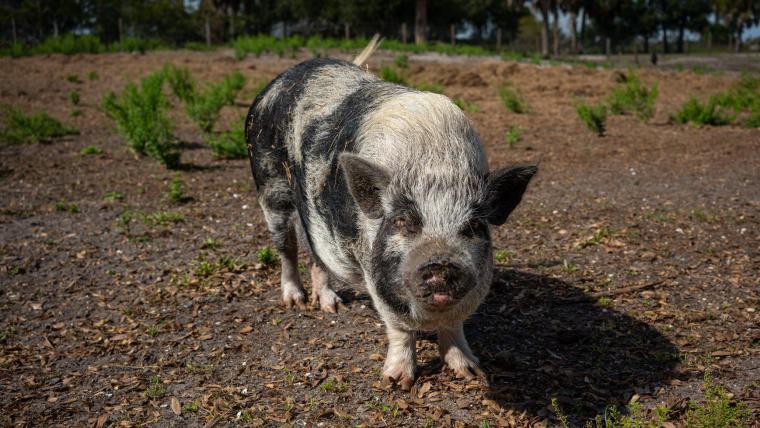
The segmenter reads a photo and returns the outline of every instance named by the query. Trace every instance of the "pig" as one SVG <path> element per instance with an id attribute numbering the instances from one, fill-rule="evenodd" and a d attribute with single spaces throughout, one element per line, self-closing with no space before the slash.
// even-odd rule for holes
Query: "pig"
<path id="1" fill-rule="evenodd" d="M 493 273 L 491 229 L 504 223 L 520 201 L 538 167 L 530 164 L 489 171 L 486 154 L 477 132 L 461 110 L 446 97 L 381 80 L 359 65 L 368 57 L 366 50 L 355 63 L 334 59 L 312 59 L 293 66 L 274 79 L 253 101 L 246 119 L 245 134 L 258 201 L 280 258 L 282 300 L 287 307 L 306 308 L 306 298 L 298 267 L 299 240 L 311 255 L 311 306 L 335 313 L 343 302 L 332 286 L 338 281 L 365 288 L 386 328 L 388 349 L 381 377 L 407 391 L 414 384 L 416 363 L 416 335 L 421 331 L 436 331 L 441 360 L 460 378 L 484 375 L 464 336 L 463 321 L 474 312 L 488 293 Z"/>

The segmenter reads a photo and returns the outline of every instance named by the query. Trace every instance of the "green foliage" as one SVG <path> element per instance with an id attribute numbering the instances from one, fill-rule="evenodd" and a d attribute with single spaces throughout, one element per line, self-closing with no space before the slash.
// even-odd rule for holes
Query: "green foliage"
<path id="1" fill-rule="evenodd" d="M 494 252 L 494 259 L 496 263 L 503 264 L 507 262 L 510 258 L 514 256 L 515 255 L 511 252 L 507 250 L 503 249 L 499 249 Z"/>
<path id="2" fill-rule="evenodd" d="M 257 251 L 257 258 L 258 262 L 264 265 L 270 265 L 274 264 L 277 260 L 277 254 L 275 250 L 268 246 L 262 248 Z"/>
<path id="3" fill-rule="evenodd" d="M 192 42 L 192 41 L 184 44 L 184 49 L 196 51 L 212 51 L 216 49 L 216 47 L 214 46 L 210 46 L 205 43 L 197 42 Z"/>
<path id="4" fill-rule="evenodd" d="M 469 112 L 478 112 L 479 108 L 477 104 L 473 102 L 469 102 L 461 98 L 455 98 L 453 101 L 455 105 L 461 109 L 461 110 Z"/>
<path id="5" fill-rule="evenodd" d="M 503 104 L 509 110 L 515 113 L 521 114 L 528 112 L 528 107 L 526 102 L 520 94 L 519 94 L 513 89 L 507 86 L 501 86 L 498 91 Z"/>
<path id="6" fill-rule="evenodd" d="M 589 129 L 595 132 L 600 136 L 603 136 L 605 132 L 605 125 L 607 114 L 607 108 L 604 104 L 592 105 L 582 103 L 576 104 L 576 112 L 578 116 Z"/>
<path id="7" fill-rule="evenodd" d="M 402 73 L 398 71 L 393 67 L 384 64 L 381 68 L 379 75 L 380 78 L 386 81 L 403 85 L 407 85 L 406 80 Z"/>
<path id="8" fill-rule="evenodd" d="M 111 202 L 124 200 L 125 196 L 123 193 L 114 191 L 109 191 L 104 195 L 104 199 L 107 201 L 111 201 Z"/>
<path id="9" fill-rule="evenodd" d="M 0 130 L 0 142 L 11 144 L 18 144 L 42 142 L 48 142 L 55 138 L 76 134 L 79 132 L 74 128 L 63 125 L 62 123 L 43 112 L 35 113 L 28 116 L 18 109 L 9 106 L 4 108 L 5 112 L 5 123 L 4 128 Z"/>
<path id="10" fill-rule="evenodd" d="M 446 86 L 440 83 L 434 82 L 423 82 L 419 84 L 414 85 L 417 90 L 441 94 L 446 90 Z"/>
<path id="11" fill-rule="evenodd" d="M 225 76 L 221 82 L 214 83 L 206 85 L 203 89 L 195 91 L 192 94 L 185 102 L 186 111 L 189 117 L 200 127 L 202 131 L 208 133 L 212 131 L 214 126 L 220 115 L 222 108 L 226 105 L 233 105 L 238 94 L 245 84 L 245 77 L 238 71 Z"/>
<path id="12" fill-rule="evenodd" d="M 212 237 L 209 237 L 204 240 L 201 246 L 201 249 L 209 249 L 213 250 L 219 247 L 220 246 L 220 242 Z"/>
<path id="13" fill-rule="evenodd" d="M 173 93 L 183 102 L 191 102 L 195 92 L 195 83 L 191 75 L 189 68 L 185 67 L 178 67 L 170 63 L 164 66 L 163 72 L 168 83 Z"/>
<path id="14" fill-rule="evenodd" d="M 248 154 L 246 141 L 245 140 L 243 121 L 240 121 L 240 125 L 235 127 L 231 131 L 226 131 L 216 135 L 207 135 L 207 143 L 216 157 L 224 159 L 233 159 L 246 158 Z"/>
<path id="15" fill-rule="evenodd" d="M 516 126 L 512 126 L 506 131 L 505 138 L 507 143 L 510 148 L 514 148 L 521 139 L 522 137 L 522 132 L 520 128 Z"/>
<path id="16" fill-rule="evenodd" d="M 718 126 L 730 124 L 735 118 L 726 113 L 720 108 L 718 98 L 712 97 L 704 104 L 694 97 L 688 100 L 674 116 L 673 119 L 678 123 L 691 123 L 697 125 L 709 125 Z"/>
<path id="17" fill-rule="evenodd" d="M 149 380 L 149 385 L 145 393 L 148 398 L 158 398 L 163 397 L 166 393 L 166 387 L 158 376 L 151 376 Z"/>
<path id="18" fill-rule="evenodd" d="M 144 154 L 156 159 L 168 168 L 178 167 L 180 157 L 180 153 L 172 138 L 172 124 L 168 115 L 168 103 L 163 92 L 164 72 L 155 72 L 142 79 L 139 87 L 131 82 L 127 84 L 122 94 L 118 96 L 112 93 L 106 96 L 104 103 L 104 107 L 108 115 L 116 121 L 119 131 L 125 138 L 129 147 L 138 154 Z"/>
<path id="19" fill-rule="evenodd" d="M 103 150 L 99 147 L 94 145 L 91 145 L 84 147 L 80 150 L 80 154 L 83 155 L 95 155 L 102 154 Z"/>
<path id="20" fill-rule="evenodd" d="M 66 79 L 68 82 L 75 83 L 81 83 L 81 81 L 78 76 L 79 75 L 73 74 L 69 74 L 71 75 L 67 75 Z"/>
<path id="21" fill-rule="evenodd" d="M 69 92 L 68 97 L 70 101 L 73 105 L 78 105 L 80 101 L 80 94 L 77 90 L 73 90 Z"/>
<path id="22" fill-rule="evenodd" d="M 397 56 L 396 56 L 394 60 L 395 65 L 399 68 L 402 69 L 407 69 L 408 67 L 408 62 L 409 60 L 407 55 L 405 54 L 401 54 Z"/>
<path id="23" fill-rule="evenodd" d="M 610 110 L 613 114 L 625 114 L 634 113 L 641 121 L 648 121 L 654 114 L 654 106 L 658 93 L 658 87 L 656 83 L 650 89 L 642 85 L 637 75 L 630 71 L 625 77 L 623 82 L 614 91 L 608 99 Z"/>
<path id="24" fill-rule="evenodd" d="M 59 37 L 50 37 L 46 39 L 41 43 L 30 50 L 31 54 L 52 54 L 57 53 L 69 55 L 83 53 L 98 53 L 102 52 L 106 49 L 98 37 L 90 35 L 83 35 L 79 36 L 69 33 Z"/>
<path id="25" fill-rule="evenodd" d="M 145 224 L 149 225 L 160 226 L 165 226 L 171 223 L 175 223 L 184 221 L 184 216 L 178 213 L 170 211 L 158 211 L 150 214 L 146 214 L 142 216 L 142 220 Z"/>
<path id="26" fill-rule="evenodd" d="M 187 198 L 184 192 L 185 185 L 181 178 L 181 176 L 178 172 L 174 177 L 169 184 L 168 197 L 171 202 L 176 203 L 184 202 Z"/>
<path id="27" fill-rule="evenodd" d="M 726 390 L 721 386 L 715 383 L 712 378 L 712 374 L 709 370 L 705 372 L 703 388 L 704 390 L 704 401 L 700 404 L 690 403 L 690 407 L 686 415 L 686 426 L 693 428 L 728 428 L 749 426 L 750 420 L 750 412 L 745 403 L 739 402 L 734 404 Z"/>
<path id="28" fill-rule="evenodd" d="M 90 81 L 94 81 L 99 79 L 99 76 L 97 72 L 95 71 L 90 71 L 87 76 Z"/>
<path id="29" fill-rule="evenodd" d="M 241 60 L 248 54 L 253 54 L 257 57 L 264 53 L 274 53 L 281 57 L 288 53 L 293 54 L 301 47 L 305 46 L 306 42 L 304 38 L 300 36 L 294 36 L 282 38 L 278 38 L 267 35 L 259 35 L 255 36 L 247 36 L 239 37 L 233 41 L 232 45 L 236 59 Z"/>
<path id="30" fill-rule="evenodd" d="M 55 203 L 54 207 L 56 211 L 63 212 L 78 213 L 81 211 L 80 210 L 77 204 L 73 202 L 69 203 L 68 203 L 64 201 L 59 201 Z"/>

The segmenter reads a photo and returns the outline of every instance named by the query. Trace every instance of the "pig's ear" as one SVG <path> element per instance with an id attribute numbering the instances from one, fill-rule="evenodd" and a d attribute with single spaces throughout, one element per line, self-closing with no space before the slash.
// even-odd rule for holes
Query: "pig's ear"
<path id="1" fill-rule="evenodd" d="M 346 153 L 342 153 L 339 158 L 339 162 L 344 172 L 350 193 L 359 206 L 363 213 L 368 217 L 373 219 L 377 219 L 383 217 L 383 210 L 381 200 L 382 193 L 388 185 L 390 178 L 389 172 L 384 168 L 367 161 L 357 155 Z"/>
<path id="2" fill-rule="evenodd" d="M 486 176 L 486 191 L 484 207 L 487 219 L 492 225 L 502 225 L 520 202 L 523 195 L 532 177 L 537 171 L 537 166 L 532 165 L 528 166 L 521 166 L 493 171 Z"/>

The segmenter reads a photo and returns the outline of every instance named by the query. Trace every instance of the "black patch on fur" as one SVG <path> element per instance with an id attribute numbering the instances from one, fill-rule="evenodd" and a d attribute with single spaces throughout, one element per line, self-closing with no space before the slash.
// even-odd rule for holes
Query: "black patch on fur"
<path id="1" fill-rule="evenodd" d="M 505 222 L 509 215 L 517 206 L 520 202 L 525 191 L 532 177 L 537 171 L 537 167 L 532 165 L 500 169 L 489 173 L 486 178 L 486 186 L 485 199 L 481 205 L 480 210 L 482 215 L 493 225 L 501 225 Z"/>

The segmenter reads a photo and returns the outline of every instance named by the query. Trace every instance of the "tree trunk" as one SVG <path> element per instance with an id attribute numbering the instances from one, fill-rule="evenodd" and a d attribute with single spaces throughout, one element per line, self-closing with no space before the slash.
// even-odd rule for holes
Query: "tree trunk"
<path id="1" fill-rule="evenodd" d="M 205 34 L 206 42 L 207 46 L 211 46 L 211 36 L 210 21 L 208 17 L 206 17 L 205 20 Z"/>
<path id="2" fill-rule="evenodd" d="M 402 43 L 405 44 L 407 43 L 407 25 L 404 21 L 404 23 L 402 23 L 401 31 L 402 35 Z"/>
<path id="3" fill-rule="evenodd" d="M 349 22 L 345 22 L 344 25 L 344 37 L 346 40 L 350 39 L 350 24 Z"/>
<path id="4" fill-rule="evenodd" d="M 667 34 L 667 30 L 663 24 L 662 31 L 663 51 L 665 53 L 669 53 L 669 48 Z"/>
<path id="5" fill-rule="evenodd" d="M 16 28 L 15 17 L 11 17 L 12 30 L 12 34 L 13 44 L 16 45 L 17 43 L 17 35 Z"/>
<path id="6" fill-rule="evenodd" d="M 555 57 L 559 56 L 559 17 L 558 8 L 555 3 L 552 9 L 552 14 L 553 24 L 552 28 L 553 54 Z"/>
<path id="7" fill-rule="evenodd" d="M 609 37 L 605 37 L 605 54 L 608 58 L 610 56 L 611 52 L 611 38 Z"/>
<path id="8" fill-rule="evenodd" d="M 540 9 L 543 22 L 541 34 L 541 53 L 544 58 L 549 56 L 549 40 L 550 27 L 548 10 L 547 10 L 542 6 Z"/>
<path id="9" fill-rule="evenodd" d="M 502 31 L 500 27 L 497 27 L 496 34 L 496 41 L 497 51 L 500 52 L 502 48 Z"/>
<path id="10" fill-rule="evenodd" d="M 581 24 L 579 42 L 579 52 L 583 53 L 584 47 L 585 36 L 586 18 L 586 14 L 587 16 L 585 9 L 584 9 L 580 12 L 582 13 L 581 18 Z"/>
<path id="11" fill-rule="evenodd" d="M 235 38 L 235 12 L 233 7 L 229 5 L 228 11 L 230 27 L 230 38 L 233 39 Z"/>
<path id="12" fill-rule="evenodd" d="M 577 12 L 571 10 L 569 14 L 570 33 L 571 41 L 571 53 L 576 55 L 577 51 Z"/>
<path id="13" fill-rule="evenodd" d="M 643 38 L 643 45 L 644 53 L 649 53 L 649 39 L 648 35 L 644 35 Z"/>
<path id="14" fill-rule="evenodd" d="M 427 15 L 427 0 L 416 0 L 415 27 L 415 44 L 420 45 L 426 43 Z"/>
<path id="15" fill-rule="evenodd" d="M 452 24 L 450 26 L 450 35 L 451 45 L 454 46 L 456 45 L 456 31 L 455 26 L 456 25 Z"/>
<path id="16" fill-rule="evenodd" d="M 54 19 L 53 22 L 53 36 L 56 38 L 58 38 L 59 34 L 58 24 L 56 19 Z"/>
<path id="17" fill-rule="evenodd" d="M 679 27 L 677 39 L 677 52 L 680 53 L 684 53 L 684 35 L 685 31 L 684 24 L 680 24 Z"/>
<path id="18" fill-rule="evenodd" d="M 741 52 L 742 41 L 742 37 L 743 29 L 741 24 L 737 28 L 736 32 L 735 45 L 735 52 L 737 53 Z"/>

